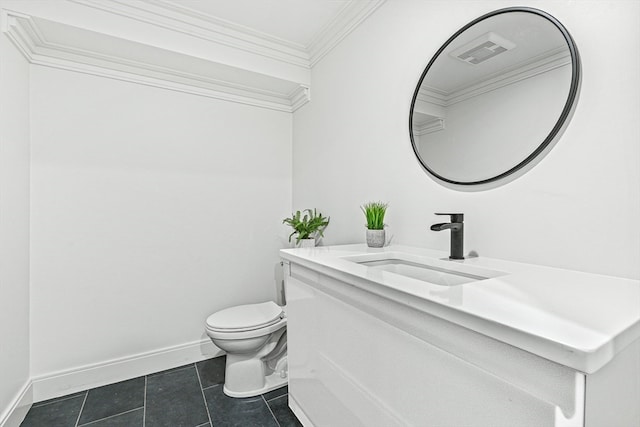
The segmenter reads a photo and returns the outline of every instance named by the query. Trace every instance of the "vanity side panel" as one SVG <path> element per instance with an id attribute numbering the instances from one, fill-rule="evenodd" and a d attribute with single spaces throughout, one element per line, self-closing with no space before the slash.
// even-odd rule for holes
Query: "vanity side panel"
<path id="1" fill-rule="evenodd" d="M 585 413 L 586 427 L 636 427 L 640 426 L 640 340 L 637 340 L 617 355 L 611 362 L 593 374 L 587 376 L 586 391 L 586 409 Z"/>
<path id="2" fill-rule="evenodd" d="M 294 412 L 299 411 L 314 425 L 356 425 L 415 426 L 432 425 L 499 426 L 527 425 L 544 426 L 583 426 L 584 376 L 572 370 L 437 318 L 417 311 L 410 306 L 393 302 L 292 263 L 287 281 L 288 307 L 289 394 L 295 403 Z M 330 402 L 340 402 L 334 410 Z"/>
<path id="3" fill-rule="evenodd" d="M 318 371 L 323 347 L 330 339 L 330 331 L 323 327 L 326 316 L 331 316 L 319 302 L 319 292 L 290 276 L 285 276 L 285 287 L 287 298 L 287 346 L 289 406 L 305 427 L 318 426 L 354 427 L 365 426 L 362 422 L 346 404 L 329 389 Z M 295 319 L 293 323 L 288 320 Z"/>

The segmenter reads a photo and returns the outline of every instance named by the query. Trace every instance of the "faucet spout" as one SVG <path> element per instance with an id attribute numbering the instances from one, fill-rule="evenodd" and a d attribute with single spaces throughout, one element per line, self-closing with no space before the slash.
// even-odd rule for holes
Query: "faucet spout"
<path id="1" fill-rule="evenodd" d="M 439 224 L 435 224 L 431 225 L 430 229 L 433 231 L 440 231 L 450 229 L 454 231 L 460 230 L 463 224 L 459 223 L 437 223 Z"/>
<path id="2" fill-rule="evenodd" d="M 462 213 L 436 213 L 436 215 L 449 215 L 451 218 L 451 222 L 447 223 L 439 223 L 431 225 L 430 229 L 433 231 L 451 230 L 450 259 L 455 260 L 460 260 L 464 259 L 463 252 L 464 226 L 463 222 L 464 216 Z"/>

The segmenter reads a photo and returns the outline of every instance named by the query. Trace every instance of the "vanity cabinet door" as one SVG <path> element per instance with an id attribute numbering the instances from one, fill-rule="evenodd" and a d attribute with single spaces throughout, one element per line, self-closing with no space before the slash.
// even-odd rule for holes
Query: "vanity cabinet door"
<path id="1" fill-rule="evenodd" d="M 586 427 L 636 427 L 640 426 L 640 340 L 637 340 L 622 351 L 608 364 L 596 372 L 587 376 L 585 406 Z"/>
<path id="2" fill-rule="evenodd" d="M 286 281 L 288 301 L 289 404 L 305 426 L 541 426 L 584 426 L 584 375 L 513 347 L 367 292 L 292 263 Z"/>
<path id="3" fill-rule="evenodd" d="M 331 340 L 331 331 L 327 329 L 326 316 L 330 314 L 324 312 L 324 307 L 318 304 L 318 291 L 291 277 L 287 277 L 285 281 L 287 300 L 287 342 L 289 405 L 297 417 L 305 427 L 316 426 L 356 427 L 365 425 L 352 408 L 348 407 L 349 401 L 343 401 L 341 396 L 329 388 L 333 385 L 327 382 L 324 372 L 320 372 L 325 352 L 322 347 Z M 291 323 L 288 319 L 295 319 Z"/>

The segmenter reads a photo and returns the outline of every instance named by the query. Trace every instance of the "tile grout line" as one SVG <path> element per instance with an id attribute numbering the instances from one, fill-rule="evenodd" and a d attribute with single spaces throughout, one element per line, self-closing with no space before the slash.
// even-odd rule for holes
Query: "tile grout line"
<path id="1" fill-rule="evenodd" d="M 214 384 L 206 387 L 202 387 L 202 390 L 206 390 L 216 387 L 220 386 L 222 384 Z"/>
<path id="2" fill-rule="evenodd" d="M 267 400 L 268 399 L 264 399 L 268 402 L 266 403 L 274 401 L 281 398 L 288 397 L 288 394 L 282 394 L 284 395 L 277 396 Z"/>
<path id="3" fill-rule="evenodd" d="M 47 401 L 37 402 L 32 405 L 32 409 L 33 408 L 41 407 L 53 404 L 67 400 L 76 398 L 81 397 L 82 393 L 86 393 L 87 391 L 80 393 L 75 393 L 71 395 L 64 396 L 58 397 L 60 398 L 51 399 L 51 401 Z"/>
<path id="4" fill-rule="evenodd" d="M 277 419 L 270 406 L 264 396 L 264 395 L 265 394 L 261 395 L 263 401 L 267 407 L 275 422 L 278 427 L 280 427 L 279 421 Z"/>
<path id="5" fill-rule="evenodd" d="M 151 373 L 145 376 L 151 377 L 155 377 L 154 376 L 166 374 L 170 372 L 179 371 L 184 370 L 189 368 L 193 363 L 188 363 L 190 364 L 180 366 L 173 368 L 168 369 L 161 371 Z"/>
<path id="6" fill-rule="evenodd" d="M 106 417 L 91 421 L 77 426 L 78 427 L 90 426 L 92 424 L 106 420 L 112 418 L 119 416 L 142 409 L 144 407 L 139 407 L 133 409 L 116 414 L 111 415 Z"/>
<path id="7" fill-rule="evenodd" d="M 143 398 L 143 422 L 142 427 L 145 427 L 146 423 L 146 409 L 147 387 L 147 380 L 148 376 L 146 375 L 145 375 L 145 380 Z"/>
<path id="8" fill-rule="evenodd" d="M 212 422 L 211 417 L 206 399 L 202 385 L 201 379 L 199 373 L 196 362 L 195 364 L 194 362 L 194 368 L 195 368 L 203 399 L 205 406 L 205 407 L 209 421 L 210 426 L 213 427 L 213 423 Z"/>
<path id="9" fill-rule="evenodd" d="M 85 395 L 77 418 L 75 423 L 75 427 L 77 427 L 79 423 L 80 418 L 82 414 L 86 402 L 88 395 L 89 391 L 88 389 L 85 393 Z"/>

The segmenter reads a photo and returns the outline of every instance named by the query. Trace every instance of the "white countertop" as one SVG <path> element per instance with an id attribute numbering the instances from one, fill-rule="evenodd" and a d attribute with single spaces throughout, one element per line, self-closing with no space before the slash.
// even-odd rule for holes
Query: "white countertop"
<path id="1" fill-rule="evenodd" d="M 442 286 L 349 261 L 344 257 L 385 252 L 399 252 L 426 259 L 443 260 L 449 255 L 445 252 L 397 245 L 380 248 L 369 248 L 364 244 L 308 248 L 285 249 L 280 252 L 282 258 L 383 296 L 400 293 L 413 297 L 414 302 L 429 302 L 420 306 L 424 311 L 582 372 L 593 373 L 606 364 L 629 344 L 640 338 L 640 281 L 479 257 L 456 261 L 444 261 L 466 268 L 481 268 L 506 273 L 500 276 L 453 286 Z"/>

